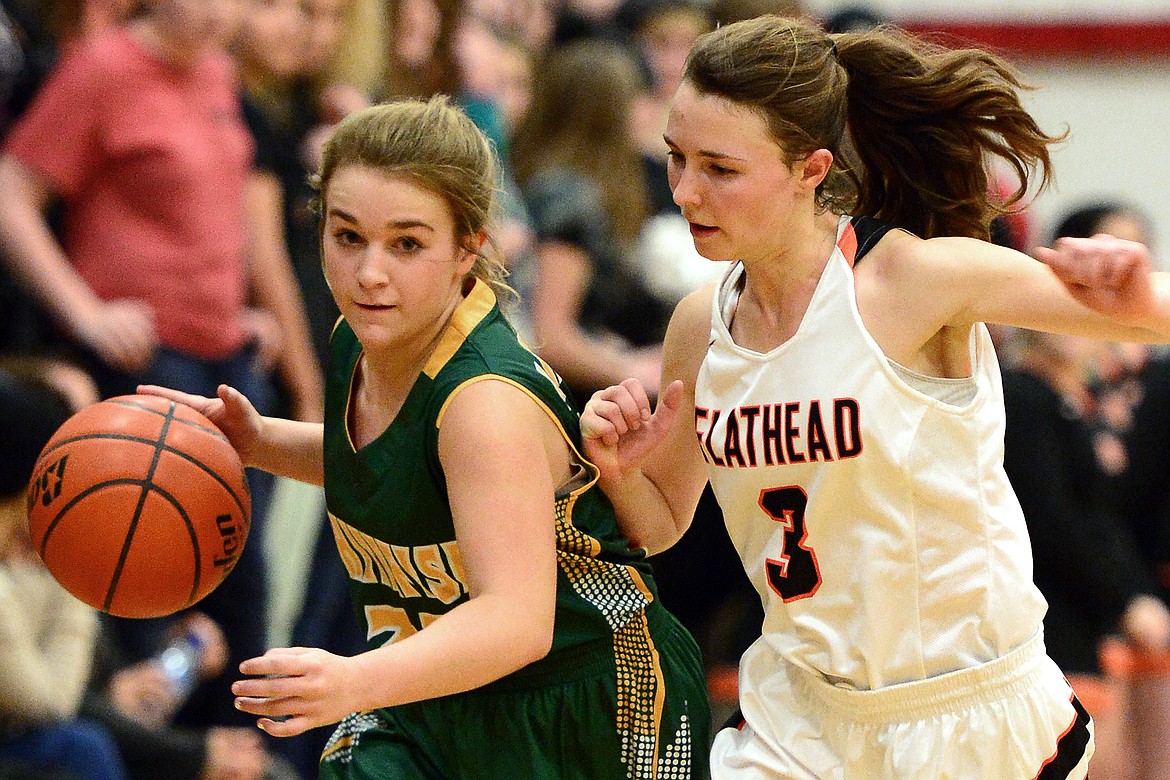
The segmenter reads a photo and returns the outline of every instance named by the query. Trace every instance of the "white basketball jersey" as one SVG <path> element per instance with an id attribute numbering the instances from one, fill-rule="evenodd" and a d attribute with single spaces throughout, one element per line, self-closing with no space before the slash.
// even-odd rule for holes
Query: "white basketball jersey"
<path id="1" fill-rule="evenodd" d="M 972 390 L 959 406 L 913 388 L 902 376 L 914 373 L 892 365 L 866 330 L 857 309 L 852 268 L 859 240 L 863 248 L 886 229 L 871 220 L 842 218 L 835 247 L 796 334 L 766 355 L 739 347 L 732 341 L 727 322 L 737 300 L 744 270 L 739 263 L 728 270 L 714 297 L 710 348 L 697 377 L 696 431 L 731 538 L 766 609 L 762 638 L 746 653 L 740 676 L 741 691 L 759 691 L 782 658 L 846 687 L 867 690 L 930 677 L 996 659 L 1037 634 L 1047 605 L 1032 582 L 1031 549 L 1022 512 L 1002 466 L 1004 414 L 998 363 L 986 327 L 977 324 L 970 336 L 972 379 L 917 379 Z"/>

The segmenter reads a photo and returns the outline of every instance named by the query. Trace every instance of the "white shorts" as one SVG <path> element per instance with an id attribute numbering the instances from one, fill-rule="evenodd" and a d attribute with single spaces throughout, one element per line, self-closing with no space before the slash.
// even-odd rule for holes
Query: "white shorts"
<path id="1" fill-rule="evenodd" d="M 1093 748 L 1093 725 L 1057 666 L 1046 656 L 1040 634 L 999 659 L 970 669 L 874 691 L 856 691 L 832 686 L 821 678 L 793 666 L 772 675 L 761 690 L 740 695 L 748 721 L 739 728 L 725 728 L 716 735 L 711 756 L 713 780 L 991 780 L 1079 780 L 1086 777 Z"/>

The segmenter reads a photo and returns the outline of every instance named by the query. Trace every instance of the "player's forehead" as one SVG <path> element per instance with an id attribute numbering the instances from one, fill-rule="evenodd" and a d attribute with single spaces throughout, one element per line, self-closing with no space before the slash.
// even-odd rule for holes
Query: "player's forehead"
<path id="1" fill-rule="evenodd" d="M 410 223 L 424 225 L 437 232 L 451 232 L 454 228 L 454 218 L 448 199 L 407 173 L 383 170 L 372 166 L 355 164 L 342 166 L 332 175 L 323 198 L 326 219 L 339 218 L 369 226 L 394 225 Z"/>
<path id="2" fill-rule="evenodd" d="M 688 82 L 684 82 L 676 92 L 669 113 L 664 138 L 669 146 L 689 154 L 707 156 L 749 159 L 761 155 L 773 156 L 778 147 L 769 130 L 765 118 L 757 111 L 719 95 L 701 92 Z"/>

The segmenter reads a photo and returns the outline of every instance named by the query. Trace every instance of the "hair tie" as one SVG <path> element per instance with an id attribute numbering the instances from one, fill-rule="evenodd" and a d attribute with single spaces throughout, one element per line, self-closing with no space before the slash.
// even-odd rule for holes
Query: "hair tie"
<path id="1" fill-rule="evenodd" d="M 831 57 L 838 58 L 839 52 L 837 44 L 835 39 L 829 38 L 830 48 Z"/>

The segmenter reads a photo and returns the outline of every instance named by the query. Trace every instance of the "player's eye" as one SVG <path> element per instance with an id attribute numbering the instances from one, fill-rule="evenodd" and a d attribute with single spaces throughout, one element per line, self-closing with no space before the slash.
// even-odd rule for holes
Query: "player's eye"
<path id="1" fill-rule="evenodd" d="M 346 227 L 342 227 L 334 230 L 332 234 L 335 242 L 340 245 L 345 246 L 359 245 L 362 241 L 361 236 L 355 231 Z"/>
<path id="2" fill-rule="evenodd" d="M 423 244 L 418 240 L 411 236 L 403 236 L 394 241 L 394 248 L 399 251 L 411 253 L 419 250 L 423 248 Z"/>

